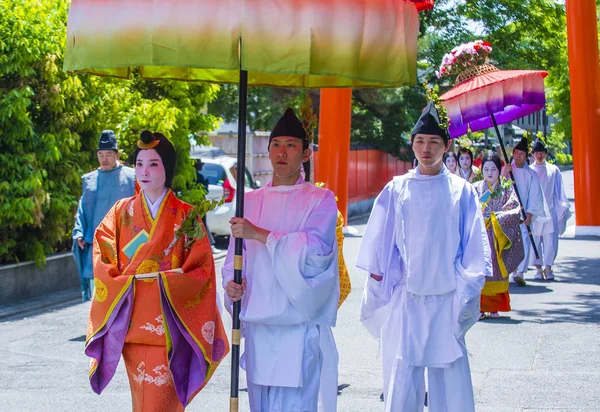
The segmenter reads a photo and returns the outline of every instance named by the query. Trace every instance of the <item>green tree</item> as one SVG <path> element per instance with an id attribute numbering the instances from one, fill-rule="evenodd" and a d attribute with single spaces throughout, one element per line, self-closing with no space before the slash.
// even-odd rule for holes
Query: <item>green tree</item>
<path id="1" fill-rule="evenodd" d="M 426 104 L 424 89 L 420 86 L 391 89 L 359 89 L 353 91 L 352 133 L 351 138 L 352 143 L 369 144 L 374 146 L 403 160 L 409 160 L 413 154 L 409 149 L 409 133 L 420 115 L 422 109 Z"/>
<path id="2" fill-rule="evenodd" d="M 444 55 L 454 47 L 466 41 L 482 38 L 492 43 L 494 49 L 490 56 L 491 62 L 502 69 L 542 69 L 550 71 L 546 83 L 546 91 L 549 109 L 560 121 L 555 127 L 569 140 L 571 135 L 570 94 L 567 51 L 565 5 L 553 0 L 441 0 L 436 2 L 435 9 L 424 14 L 422 19 L 420 47 L 420 58 L 432 66 L 427 72 L 425 78 L 445 89 L 452 87 L 452 83 L 445 79 L 438 80 L 434 74 Z"/>
<path id="3" fill-rule="evenodd" d="M 52 252 L 55 245 L 68 241 L 80 187 L 80 172 L 91 168 L 90 156 L 79 151 L 90 146 L 105 120 L 102 108 L 102 101 L 113 99 L 113 91 L 96 78 L 68 76 L 61 71 L 68 1 L 64 0 L 52 2 L 39 2 L 16 0 L 0 1 L 0 243 L 0 263 L 34 258 L 38 264 L 43 263 L 45 254 Z"/>
<path id="4" fill-rule="evenodd" d="M 189 133 L 210 130 L 217 120 L 205 113 L 206 104 L 216 96 L 218 86 L 169 82 L 144 82 L 136 76 L 131 80 L 114 80 L 84 75 L 68 75 L 62 71 L 66 25 L 69 0 L 57 0 L 46 2 L 15 0 L 2 0 L 0 4 L 0 263 L 33 260 L 39 265 L 44 263 L 46 255 L 69 246 L 77 202 L 81 192 L 81 175 L 97 167 L 95 149 L 100 131 L 109 128 L 117 129 L 125 160 L 131 154 L 139 132 L 145 128 L 161 131 L 171 138 L 178 152 L 178 165 L 174 182 L 175 188 L 192 198 L 201 196 L 195 185 L 195 173 L 189 157 Z"/>
<path id="5" fill-rule="evenodd" d="M 287 107 L 292 107 L 298 109 L 302 100 L 308 91 L 314 103 L 318 108 L 318 98 L 319 94 L 318 90 L 280 88 L 276 88 L 260 86 L 248 87 L 247 112 L 247 126 L 253 131 L 266 131 L 271 129 L 276 123 Z M 237 85 L 223 85 L 220 90 L 216 99 L 208 105 L 208 112 L 220 117 L 227 122 L 237 122 L 239 110 L 239 90 Z"/>
<path id="6" fill-rule="evenodd" d="M 177 155 L 176 170 L 173 182 L 173 189 L 177 192 L 182 192 L 184 200 L 197 200 L 196 172 L 190 157 L 190 132 L 196 132 L 195 139 L 198 143 L 206 144 L 210 143 L 206 133 L 217 126 L 219 119 L 206 113 L 207 104 L 215 99 L 220 86 L 203 83 L 192 83 L 172 81 L 147 81 L 140 78 L 135 72 L 131 81 L 118 81 L 123 90 L 123 99 L 112 114 L 112 124 L 116 124 L 116 130 L 127 161 L 133 153 L 142 130 L 159 131 L 169 138 L 175 147 Z"/>

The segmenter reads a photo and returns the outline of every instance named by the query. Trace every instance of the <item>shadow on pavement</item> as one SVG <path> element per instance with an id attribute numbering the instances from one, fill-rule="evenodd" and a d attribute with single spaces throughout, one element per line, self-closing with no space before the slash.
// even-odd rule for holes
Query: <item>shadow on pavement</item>
<path id="1" fill-rule="evenodd" d="M 340 384 L 342 385 L 338 385 L 338 391 L 337 395 L 340 396 L 342 393 L 342 391 L 350 386 L 349 384 Z"/>
<path id="2" fill-rule="evenodd" d="M 570 283 L 594 285 L 600 285 L 600 258 L 595 258 L 575 257 L 573 258 L 564 258 L 557 262 L 553 268 L 557 279 L 562 283 Z"/>
<path id="3" fill-rule="evenodd" d="M 480 321 L 480 322 L 493 324 L 501 324 L 514 325 L 523 323 L 523 321 L 521 320 L 513 319 L 507 316 L 501 316 L 497 318 L 492 318 L 488 316 Z"/>
<path id="4" fill-rule="evenodd" d="M 86 335 L 82 335 L 71 339 L 68 340 L 71 342 L 85 342 L 86 338 Z"/>
<path id="5" fill-rule="evenodd" d="M 553 290 L 544 285 L 540 285 L 536 284 L 529 280 L 527 280 L 527 285 L 523 287 L 511 284 L 509 290 L 510 294 L 521 295 L 535 294 L 548 293 L 553 292 Z"/>
<path id="6" fill-rule="evenodd" d="M 591 324 L 597 325 L 600 321 L 600 293 L 579 293 L 567 302 L 558 302 L 552 303 L 552 308 L 547 310 L 529 311 L 518 311 L 519 315 L 539 317 L 543 323 L 568 323 Z"/>

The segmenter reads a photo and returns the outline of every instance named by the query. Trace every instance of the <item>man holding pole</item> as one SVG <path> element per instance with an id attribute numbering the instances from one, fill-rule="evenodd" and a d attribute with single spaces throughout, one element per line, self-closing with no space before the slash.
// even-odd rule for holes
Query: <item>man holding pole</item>
<path id="1" fill-rule="evenodd" d="M 510 283 L 515 283 L 521 286 L 525 286 L 524 276 L 527 271 L 528 265 L 530 261 L 530 254 L 532 246 L 528 229 L 531 229 L 533 236 L 537 236 L 541 235 L 542 224 L 548 220 L 550 216 L 539 179 L 536 173 L 526 162 L 529 151 L 527 138 L 523 137 L 519 143 L 514 147 L 513 154 L 513 162 L 504 167 L 503 176 L 509 178 L 511 170 L 514 177 L 515 183 L 520 197 L 521 205 L 525 212 L 527 217 L 521 225 L 521 231 L 525 253 L 525 257 L 515 272 L 510 275 Z"/>
<path id="2" fill-rule="evenodd" d="M 534 237 L 541 258 L 535 260 L 536 270 L 535 280 L 540 280 L 544 278 L 547 280 L 554 280 L 554 274 L 552 270 L 552 266 L 556 258 L 558 249 L 559 235 L 565 232 L 567 219 L 571 216 L 570 209 L 570 205 L 565 192 L 561 173 L 558 167 L 547 162 L 546 159 L 548 154 L 545 143 L 538 138 L 534 143 L 532 149 L 533 155 L 535 162 L 532 168 L 538 175 L 550 213 L 551 219 L 545 222 L 540 229 L 541 234 Z"/>
<path id="3" fill-rule="evenodd" d="M 312 154 L 308 134 L 292 110 L 288 108 L 270 134 L 269 155 L 274 171 L 273 181 L 261 189 L 246 194 L 245 218 L 231 218 L 231 242 L 222 272 L 226 306 L 231 312 L 232 302 L 243 300 L 240 317 L 246 347 L 240 363 L 246 371 L 250 407 L 252 412 L 274 412 L 335 411 L 337 396 L 337 351 L 331 328 L 335 325 L 339 298 L 338 251 L 336 238 L 337 205 L 333 192 L 304 181 L 301 170 Z M 241 285 L 234 282 L 234 238 L 244 238 L 243 281 Z"/>

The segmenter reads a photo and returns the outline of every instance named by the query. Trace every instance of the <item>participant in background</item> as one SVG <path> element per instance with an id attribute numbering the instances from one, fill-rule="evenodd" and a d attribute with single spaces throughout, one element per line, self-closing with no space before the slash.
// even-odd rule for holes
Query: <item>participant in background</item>
<path id="1" fill-rule="evenodd" d="M 483 158 L 485 155 L 486 154 L 484 149 L 478 149 L 476 158 L 473 161 L 473 166 L 478 167 L 476 168 L 481 169 L 482 165 L 482 162 Z"/>
<path id="2" fill-rule="evenodd" d="M 469 183 L 473 183 L 477 181 L 482 180 L 481 172 L 477 167 L 473 166 L 473 154 L 471 150 L 464 147 L 460 147 L 458 152 L 459 174 L 462 178 L 466 179 Z"/>
<path id="3" fill-rule="evenodd" d="M 535 162 L 532 167 L 537 174 L 547 203 L 551 218 L 544 223 L 536 232 L 544 234 L 542 235 L 537 234 L 534 238 L 540 254 L 540 259 L 535 259 L 536 273 L 534 279 L 554 280 L 555 277 L 552 268 L 558 252 L 559 236 L 563 234 L 566 229 L 566 224 L 571 215 L 569 202 L 567 198 L 560 169 L 556 166 L 547 162 L 548 151 L 544 142 L 539 139 L 534 142 L 532 149 L 533 155 Z"/>
<path id="4" fill-rule="evenodd" d="M 448 151 L 444 156 L 444 163 L 445 165 L 452 174 L 459 175 L 458 157 L 457 156 L 453 151 Z"/>
<path id="5" fill-rule="evenodd" d="M 510 165 L 505 165 L 502 175 L 508 179 L 512 170 L 515 180 L 517 189 L 525 212 L 527 217 L 521 225 L 521 229 L 525 253 L 525 256 L 519 267 L 511 274 L 509 282 L 517 284 L 521 286 L 525 286 L 524 276 L 527 271 L 530 260 L 530 255 L 532 248 L 530 239 L 527 229 L 528 224 L 534 236 L 543 235 L 539 230 L 545 230 L 543 223 L 549 220 L 550 216 L 544 195 L 537 174 L 526 162 L 528 151 L 529 153 L 527 137 L 523 137 L 519 143 L 514 147 L 513 154 L 513 159 Z"/>
<path id="6" fill-rule="evenodd" d="M 501 166 L 500 158 L 495 154 L 491 153 L 482 158 L 483 164 L 482 169 L 484 180 L 475 183 L 474 186 L 479 196 L 483 211 L 487 233 L 492 253 L 493 276 L 486 279 L 481 298 L 481 317 L 488 313 L 491 318 L 499 317 L 499 312 L 507 312 L 511 310 L 509 290 L 509 276 L 518 266 L 524 258 L 524 250 L 520 227 L 521 219 L 519 203 L 510 180 L 500 176 Z"/>
<path id="7" fill-rule="evenodd" d="M 91 299 L 93 293 L 94 277 L 92 261 L 92 245 L 94 237 L 94 232 L 109 210 L 117 201 L 135 194 L 135 170 L 125 166 L 119 162 L 120 155 L 116 136 L 112 130 L 104 130 L 100 136 L 96 152 L 99 164 L 99 168 L 82 176 L 82 194 L 75 217 L 75 224 L 72 234 L 73 243 L 72 251 L 79 272 L 82 297 L 82 301 L 87 301 Z"/>

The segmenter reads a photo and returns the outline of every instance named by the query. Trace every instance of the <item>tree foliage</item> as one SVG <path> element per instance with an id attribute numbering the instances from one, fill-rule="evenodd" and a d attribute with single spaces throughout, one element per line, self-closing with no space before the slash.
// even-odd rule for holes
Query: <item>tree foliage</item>
<path id="1" fill-rule="evenodd" d="M 4 0 L 0 2 L 0 263 L 30 260 L 42 265 L 46 255 L 69 245 L 77 202 L 81 192 L 81 175 L 97 167 L 95 149 L 100 131 L 111 128 L 116 130 L 126 159 L 131 154 L 139 132 L 146 128 L 164 132 L 173 142 L 178 152 L 178 165 L 174 181 L 175 189 L 192 192 L 195 184 L 195 172 L 189 157 L 188 133 L 211 129 L 217 120 L 200 110 L 217 94 L 218 86 L 166 82 L 145 82 L 136 77 L 127 81 L 106 79 L 93 76 L 67 74 L 62 71 L 66 26 L 69 0 L 38 1 Z"/>
<path id="2" fill-rule="evenodd" d="M 558 118 L 559 122 L 555 127 L 570 138 L 570 98 L 566 34 L 566 21 L 564 4 L 551 0 L 436 0 L 435 8 L 420 15 L 419 62 L 419 83 L 425 80 L 440 87 L 442 93 L 454 85 L 446 79 L 438 80 L 434 73 L 439 66 L 445 53 L 461 43 L 481 38 L 491 42 L 494 48 L 491 56 L 492 62 L 502 69 L 544 69 L 550 72 L 546 82 L 549 112 Z M 353 91 L 352 122 L 351 142 L 374 145 L 398 158 L 407 151 L 407 136 L 425 103 L 424 92 L 420 85 L 396 89 L 365 89 Z M 304 91 L 250 87 L 248 96 L 249 126 L 254 130 L 268 130 L 273 126 L 284 109 L 303 95 Z M 209 107 L 210 112 L 232 121 L 237 120 L 237 86 L 226 86 L 215 103 Z M 319 102 L 313 94 L 313 101 Z"/>
<path id="3" fill-rule="evenodd" d="M 550 71 L 546 81 L 546 90 L 549 112 L 558 118 L 559 122 L 555 127 L 569 139 L 571 134 L 570 97 L 566 32 L 566 17 L 564 4 L 551 0 L 438 0 L 435 9 L 423 14 L 421 30 L 422 34 L 419 51 L 422 59 L 434 68 L 438 67 L 444 54 L 459 44 L 482 37 L 492 44 L 494 49 L 490 56 L 491 62 L 501 69 L 540 69 Z M 427 80 L 449 89 L 453 85 L 446 80 L 436 80 L 432 69 L 427 72 Z"/>

